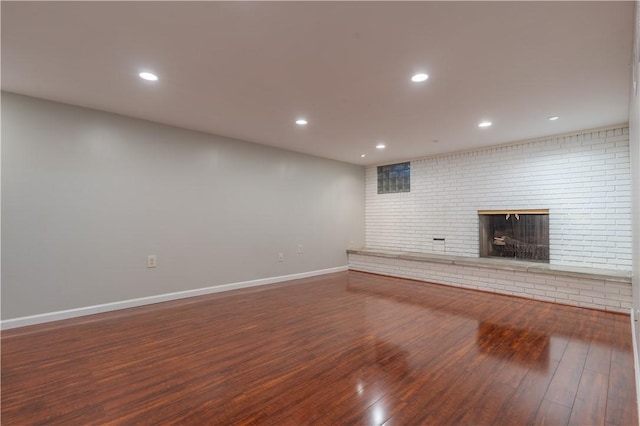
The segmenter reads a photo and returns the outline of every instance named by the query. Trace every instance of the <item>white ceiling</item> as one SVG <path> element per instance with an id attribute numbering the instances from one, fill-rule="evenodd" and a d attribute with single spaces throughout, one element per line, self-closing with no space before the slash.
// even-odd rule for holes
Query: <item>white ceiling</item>
<path id="1" fill-rule="evenodd" d="M 2 90 L 59 101 L 359 164 L 377 164 L 627 122 L 634 2 L 99 2 L 2 2 Z M 136 75 L 146 69 L 159 75 L 159 82 L 145 82 Z M 420 70 L 431 76 L 425 83 L 412 83 L 409 78 Z M 306 128 L 293 123 L 301 115 L 309 119 Z M 482 130 L 476 125 L 486 118 L 495 124 Z M 383 152 L 374 148 L 381 140 L 388 146 Z M 561 117 L 553 123 L 546 119 L 553 114 Z"/>

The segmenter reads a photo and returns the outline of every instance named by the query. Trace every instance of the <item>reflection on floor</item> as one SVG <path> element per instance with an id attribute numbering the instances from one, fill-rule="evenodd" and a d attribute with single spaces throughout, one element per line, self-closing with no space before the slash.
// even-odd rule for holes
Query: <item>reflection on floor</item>
<path id="1" fill-rule="evenodd" d="M 550 359 L 550 336 L 540 333 L 533 332 L 527 329 L 522 329 L 483 322 L 479 324 L 477 335 L 476 343 L 480 352 L 491 356 L 495 356 L 506 360 L 510 362 L 524 365 L 526 367 L 544 370 L 548 370 Z"/>

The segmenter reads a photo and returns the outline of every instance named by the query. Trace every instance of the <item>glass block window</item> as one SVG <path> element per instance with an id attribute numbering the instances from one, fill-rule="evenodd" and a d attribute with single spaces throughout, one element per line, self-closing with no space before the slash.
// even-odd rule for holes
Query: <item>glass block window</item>
<path id="1" fill-rule="evenodd" d="M 410 162 L 401 163 L 381 166 L 377 166 L 378 190 L 378 194 L 404 192 L 410 192 Z"/>

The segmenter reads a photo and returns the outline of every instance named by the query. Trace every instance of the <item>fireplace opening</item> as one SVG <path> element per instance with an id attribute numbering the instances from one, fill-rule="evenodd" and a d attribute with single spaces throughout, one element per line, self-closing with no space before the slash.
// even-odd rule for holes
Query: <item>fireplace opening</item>
<path id="1" fill-rule="evenodd" d="M 478 211 L 479 218 L 480 246 L 480 257 L 497 257 L 549 263 L 549 210 L 522 210 Z"/>

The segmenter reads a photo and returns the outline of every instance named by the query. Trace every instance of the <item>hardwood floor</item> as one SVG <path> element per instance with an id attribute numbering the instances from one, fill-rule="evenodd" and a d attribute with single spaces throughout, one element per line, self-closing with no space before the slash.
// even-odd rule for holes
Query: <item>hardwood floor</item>
<path id="1" fill-rule="evenodd" d="M 8 425 L 49 424 L 144 424 L 391 425 L 518 425 L 523 424 L 638 425 L 630 321 L 627 316 L 354 272 L 346 272 L 258 288 L 235 291 L 6 331 L 2 335 L 2 423 Z"/>

